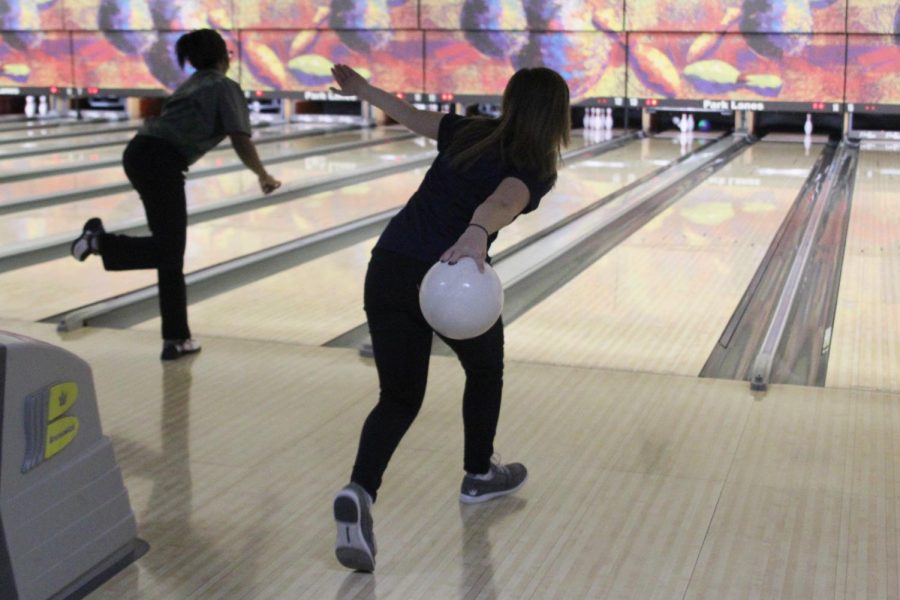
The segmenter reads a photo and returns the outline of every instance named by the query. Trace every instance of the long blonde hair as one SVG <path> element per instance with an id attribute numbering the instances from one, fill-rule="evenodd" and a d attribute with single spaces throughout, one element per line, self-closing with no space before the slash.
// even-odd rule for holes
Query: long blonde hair
<path id="1" fill-rule="evenodd" d="M 499 151 L 501 162 L 536 175 L 541 181 L 555 177 L 560 159 L 562 147 L 569 144 L 570 122 L 569 90 L 565 81 L 556 71 L 543 67 L 519 69 L 510 79 L 503 94 L 502 113 L 500 119 L 474 118 L 459 131 L 448 149 L 451 167 L 465 170 L 486 152 Z"/>

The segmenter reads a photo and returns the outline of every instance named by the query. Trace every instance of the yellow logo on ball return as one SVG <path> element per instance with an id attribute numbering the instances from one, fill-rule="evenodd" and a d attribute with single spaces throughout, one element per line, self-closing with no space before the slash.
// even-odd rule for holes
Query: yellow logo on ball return
<path id="1" fill-rule="evenodd" d="M 75 439 L 79 431 L 80 425 L 78 417 L 66 415 L 78 400 L 78 385 L 74 382 L 65 382 L 45 388 L 28 396 L 24 404 L 24 413 L 26 441 L 26 452 L 22 467 L 22 473 L 28 472 L 61 452 Z"/>

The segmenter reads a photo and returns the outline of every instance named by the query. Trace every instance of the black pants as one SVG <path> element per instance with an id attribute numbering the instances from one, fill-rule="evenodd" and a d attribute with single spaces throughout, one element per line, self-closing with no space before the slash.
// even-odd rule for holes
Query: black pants
<path id="1" fill-rule="evenodd" d="M 433 333 L 422 314 L 418 303 L 418 287 L 430 265 L 382 250 L 375 250 L 370 262 L 365 283 L 365 306 L 380 386 L 380 399 L 365 422 L 351 479 L 363 487 L 374 499 L 391 456 L 417 415 L 424 399 Z M 499 319 L 494 326 L 479 337 L 467 340 L 443 339 L 456 353 L 466 373 L 466 381 L 463 399 L 464 447 L 464 469 L 473 473 L 484 473 L 489 470 L 501 402 L 503 365 L 503 323 Z"/>
<path id="2" fill-rule="evenodd" d="M 108 270 L 156 269 L 158 273 L 159 303 L 162 322 L 162 338 L 167 339 L 186 339 L 191 337 L 187 319 L 187 302 L 183 268 L 183 260 L 186 243 L 187 217 L 184 173 L 187 169 L 186 162 L 173 146 L 162 140 L 138 134 L 126 147 L 123 157 L 125 173 L 139 195 L 144 206 L 151 235 L 147 238 L 112 234 L 103 235 L 99 241 L 104 267 Z"/>

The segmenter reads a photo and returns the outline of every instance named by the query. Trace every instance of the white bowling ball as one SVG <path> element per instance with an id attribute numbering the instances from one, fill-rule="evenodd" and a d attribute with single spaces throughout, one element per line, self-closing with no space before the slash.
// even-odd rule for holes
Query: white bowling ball
<path id="1" fill-rule="evenodd" d="M 475 260 L 467 257 L 453 265 L 439 261 L 427 272 L 420 286 L 419 300 L 423 315 L 433 329 L 447 338 L 460 340 L 476 337 L 487 331 L 497 322 L 503 307 L 503 287 L 498 275 L 489 265 L 485 264 L 484 273 L 479 272 Z"/>

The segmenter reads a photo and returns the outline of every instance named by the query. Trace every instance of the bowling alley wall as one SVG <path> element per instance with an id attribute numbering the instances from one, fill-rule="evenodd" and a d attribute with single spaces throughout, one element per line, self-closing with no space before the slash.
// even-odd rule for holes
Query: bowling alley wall
<path id="1" fill-rule="evenodd" d="M 160 94 L 169 92 L 188 76 L 177 65 L 172 46 L 182 32 L 207 26 L 221 31 L 234 55 L 230 75 L 247 90 L 273 95 L 297 95 L 328 90 L 331 64 L 343 61 L 357 68 L 379 86 L 401 93 L 452 93 L 458 96 L 497 96 L 516 68 L 549 65 L 565 76 L 576 102 L 599 98 L 709 99 L 777 102 L 869 103 L 900 106 L 900 2 L 873 0 L 117 0 L 0 0 L 0 92 L 55 88 L 59 94 L 111 93 Z"/>

